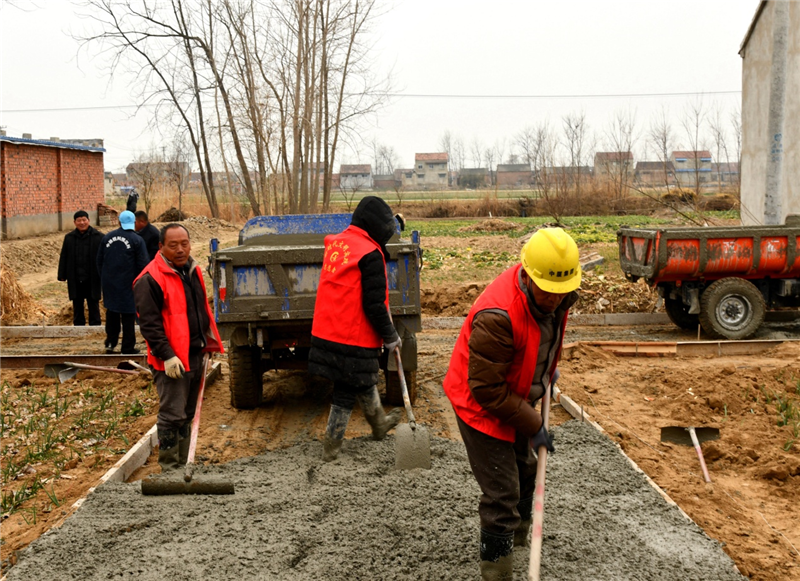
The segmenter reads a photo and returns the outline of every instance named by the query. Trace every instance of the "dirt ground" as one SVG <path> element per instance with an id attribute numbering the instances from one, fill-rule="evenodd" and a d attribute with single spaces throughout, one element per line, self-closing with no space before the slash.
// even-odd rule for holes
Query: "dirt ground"
<path id="1" fill-rule="evenodd" d="M 755 581 L 785 581 L 800 578 L 800 527 L 794 515 L 800 482 L 800 456 L 797 445 L 800 398 L 800 345 L 787 343 L 764 356 L 709 358 L 618 358 L 586 346 L 562 363 L 561 389 L 583 407 L 625 451 L 712 538 L 718 540 L 742 572 Z M 207 392 L 197 458 L 211 466 L 314 441 L 322 435 L 329 402 L 329 386 L 311 381 L 301 372 L 271 372 L 265 375 L 266 403 L 254 411 L 235 411 L 229 404 L 226 363 L 222 357 L 223 375 Z M 18 511 L 2 520 L 2 570 L 16 562 L 17 551 L 74 512 L 72 506 L 122 454 L 123 445 L 107 445 L 112 450 L 79 459 L 74 465 L 65 465 L 52 483 L 59 507 L 42 493 L 22 507 L 40 506 L 33 524 L 30 511 Z M 21 285 L 47 313 L 48 324 L 68 324 L 71 318 L 64 284 L 55 282 L 55 268 L 63 235 L 2 243 L 3 262 L 16 273 Z M 419 393 L 415 413 L 436 437 L 458 440 L 453 414 L 440 389 L 458 329 L 435 329 L 432 325 L 419 335 Z M 446 272 L 423 271 L 423 301 L 426 314 L 461 316 L 501 266 L 472 272 L 475 281 L 457 283 L 464 269 L 455 263 Z M 576 312 L 622 312 L 651 311 L 656 299 L 646 287 L 636 288 L 618 280 L 610 269 L 587 275 L 584 287 L 592 292 L 577 307 Z M 690 424 L 720 428 L 720 440 L 702 445 L 713 483 L 705 485 L 694 449 L 659 443 L 661 426 Z M 8 340 L 3 343 L 4 352 L 64 353 L 101 352 L 102 335 L 79 342 L 58 340 Z M 127 382 L 100 373 L 81 373 L 70 382 L 117 393 L 121 403 L 147 390 L 146 380 Z M 203 262 L 207 251 L 205 240 L 213 234 L 225 244 L 235 244 L 237 229 L 223 224 L 198 221 L 192 232 L 195 256 Z M 12 393 L 27 388 L 52 392 L 56 383 L 38 371 L 2 370 L 0 378 Z M 430 247 L 507 248 L 510 255 L 519 248 L 515 237 L 427 239 Z M 130 446 L 155 422 L 154 401 L 126 428 Z M 624 340 L 626 329 L 571 328 L 570 338 Z M 370 432 L 362 416 L 356 411 L 345 437 L 363 437 Z M 132 480 L 159 470 L 153 455 Z M 669 341 L 674 328 L 647 331 Z M 557 406 L 552 419 L 558 424 L 569 416 Z M 19 479 L 3 487 L 3 495 L 19 487 Z M 40 312 L 26 322 L 41 322 Z M 457 281 L 445 285 L 441 276 Z M 3 450 L 10 444 L 4 436 Z"/>

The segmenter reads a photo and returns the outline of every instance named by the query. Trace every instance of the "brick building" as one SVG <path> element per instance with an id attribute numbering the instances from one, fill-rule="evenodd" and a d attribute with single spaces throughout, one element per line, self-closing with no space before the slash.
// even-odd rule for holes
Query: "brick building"
<path id="1" fill-rule="evenodd" d="M 97 146 L 82 145 L 52 139 L 48 141 L 0 136 L 0 213 L 3 238 L 14 238 L 74 228 L 72 216 L 79 208 L 87 211 L 93 224 L 98 224 L 98 206 L 104 202 L 104 163 L 102 142 Z"/>

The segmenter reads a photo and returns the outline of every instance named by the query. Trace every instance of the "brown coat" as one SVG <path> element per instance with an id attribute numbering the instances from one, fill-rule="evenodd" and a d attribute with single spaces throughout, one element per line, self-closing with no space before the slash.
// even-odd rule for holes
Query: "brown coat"
<path id="1" fill-rule="evenodd" d="M 505 378 L 513 359 L 514 350 L 512 328 L 508 313 L 497 308 L 478 313 L 473 320 L 473 328 L 469 342 L 469 372 L 468 385 L 476 401 L 490 413 L 527 436 L 533 436 L 542 426 L 542 416 L 533 406 L 533 402 L 522 398 L 508 388 Z M 555 312 L 555 321 L 556 335 L 553 340 L 559 344 L 562 340 L 561 326 L 569 309 L 578 299 L 578 292 L 570 292 Z M 535 318 L 536 312 L 532 298 L 523 284 L 522 289 L 528 297 L 528 304 Z"/>

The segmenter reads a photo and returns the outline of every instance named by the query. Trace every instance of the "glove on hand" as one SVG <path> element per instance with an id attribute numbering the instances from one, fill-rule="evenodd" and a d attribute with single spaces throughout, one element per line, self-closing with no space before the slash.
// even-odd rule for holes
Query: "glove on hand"
<path id="1" fill-rule="evenodd" d="M 400 348 L 402 345 L 402 341 L 398 335 L 395 340 L 388 342 L 384 342 L 384 346 L 391 354 L 396 348 Z"/>
<path id="2" fill-rule="evenodd" d="M 545 446 L 550 453 L 554 453 L 554 446 L 551 437 L 543 424 L 539 431 L 530 439 L 530 443 L 533 450 L 538 452 L 539 446 Z"/>
<path id="3" fill-rule="evenodd" d="M 174 356 L 169 359 L 165 361 L 165 372 L 167 376 L 174 379 L 178 379 L 182 377 L 185 370 L 184 366 L 180 360 L 177 356 Z"/>

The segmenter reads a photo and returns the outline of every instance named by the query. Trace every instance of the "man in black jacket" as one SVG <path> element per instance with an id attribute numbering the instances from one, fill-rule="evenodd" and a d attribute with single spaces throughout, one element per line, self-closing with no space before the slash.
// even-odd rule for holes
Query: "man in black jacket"
<path id="1" fill-rule="evenodd" d="M 69 297 L 73 304 L 73 325 L 82 327 L 87 323 L 84 311 L 84 299 L 88 308 L 90 326 L 101 326 L 101 316 L 99 306 L 101 295 L 100 275 L 96 265 L 96 259 L 103 233 L 91 227 L 88 212 L 80 210 L 73 215 L 75 228 L 65 236 L 61 251 L 57 277 L 58 281 L 67 282 Z"/>
<path id="2" fill-rule="evenodd" d="M 149 258 L 152 262 L 159 250 L 160 232 L 157 228 L 150 223 L 148 215 L 145 211 L 135 211 L 135 232 L 142 237 L 145 242 Z"/>
<path id="3" fill-rule="evenodd" d="M 135 346 L 135 305 L 132 283 L 149 262 L 145 242 L 134 231 L 135 217 L 132 212 L 124 211 L 119 215 L 120 227 L 110 232 L 103 237 L 97 257 L 97 268 L 101 274 L 104 302 L 106 309 L 106 353 L 113 353 L 119 339 L 120 329 L 122 329 L 121 354 L 139 354 Z"/>
<path id="4" fill-rule="evenodd" d="M 309 373 L 332 379 L 334 387 L 332 404 L 323 444 L 323 461 L 333 461 L 338 455 L 354 404 L 358 401 L 371 427 L 374 439 L 381 440 L 400 420 L 400 409 L 386 414 L 380 402 L 377 385 L 381 347 L 385 346 L 390 353 L 402 343 L 390 317 L 386 269 L 387 243 L 397 230 L 397 222 L 385 201 L 377 197 L 364 197 L 353 214 L 350 226 L 341 233 L 325 237 L 325 251 L 316 300 L 309 357 Z"/>

